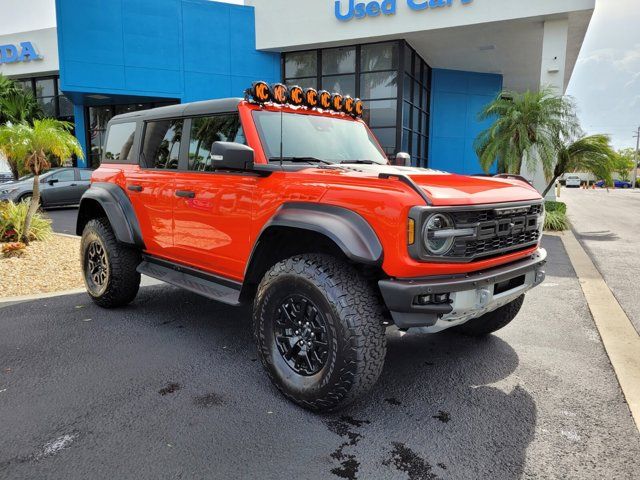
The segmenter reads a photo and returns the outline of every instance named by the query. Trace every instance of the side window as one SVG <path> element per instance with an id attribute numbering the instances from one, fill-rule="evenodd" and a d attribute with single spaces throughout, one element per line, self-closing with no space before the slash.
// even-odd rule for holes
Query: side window
<path id="1" fill-rule="evenodd" d="M 129 160 L 135 136 L 136 124 L 132 122 L 130 123 L 112 124 L 109 128 L 107 136 L 107 140 L 104 153 L 104 162 L 124 162 Z"/>
<path id="2" fill-rule="evenodd" d="M 151 121 L 146 123 L 141 158 L 144 167 L 148 168 L 167 169 L 177 169 L 178 167 L 183 121 L 182 119 L 173 120 Z"/>
<path id="3" fill-rule="evenodd" d="M 79 170 L 80 176 L 80 180 L 83 181 L 89 181 L 91 178 L 93 171 L 91 170 L 85 169 L 81 169 Z"/>
<path id="4" fill-rule="evenodd" d="M 75 175 L 74 170 L 70 169 L 67 169 L 53 174 L 47 179 L 48 181 L 53 180 L 58 180 L 58 182 L 71 182 L 75 180 Z"/>
<path id="5" fill-rule="evenodd" d="M 189 149 L 189 170 L 198 171 L 213 171 L 210 155 L 213 143 L 217 141 L 233 142 L 246 144 L 246 142 L 238 114 L 223 114 L 214 116 L 202 117 L 197 117 L 192 119 L 191 133 Z"/>

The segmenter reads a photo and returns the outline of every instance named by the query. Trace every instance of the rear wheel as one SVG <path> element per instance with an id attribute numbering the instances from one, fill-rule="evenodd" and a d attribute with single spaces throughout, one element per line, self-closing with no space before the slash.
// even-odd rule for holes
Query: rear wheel
<path id="1" fill-rule="evenodd" d="M 22 202 L 29 201 L 32 199 L 32 194 L 30 193 L 28 193 L 23 195 L 18 198 L 18 203 Z"/>
<path id="2" fill-rule="evenodd" d="M 106 217 L 89 221 L 84 229 L 81 244 L 81 257 L 84 281 L 89 295 L 96 304 L 106 308 L 112 308 L 129 304 L 135 297 L 139 289 L 140 281 L 140 275 L 137 271 L 137 267 L 140 262 L 140 253 L 136 250 L 118 242 Z"/>
<path id="3" fill-rule="evenodd" d="M 525 295 L 523 294 L 511 302 L 491 312 L 485 314 L 480 317 L 471 320 L 461 325 L 451 328 L 453 330 L 468 336 L 484 336 L 494 332 L 508 325 L 518 314 L 524 302 Z"/>
<path id="4" fill-rule="evenodd" d="M 380 303 L 371 285 L 349 264 L 331 256 L 314 254 L 293 257 L 274 265 L 266 274 L 259 286 L 255 299 L 253 316 L 255 337 L 262 362 L 273 383 L 288 399 L 310 410 L 333 410 L 343 407 L 368 390 L 377 380 L 382 370 L 386 349 L 385 329 Z"/>

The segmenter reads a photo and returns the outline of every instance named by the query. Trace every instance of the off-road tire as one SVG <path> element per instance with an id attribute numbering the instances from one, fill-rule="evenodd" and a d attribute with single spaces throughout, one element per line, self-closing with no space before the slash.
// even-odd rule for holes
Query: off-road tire
<path id="1" fill-rule="evenodd" d="M 524 302 L 525 295 L 523 294 L 511 302 L 491 312 L 485 314 L 480 317 L 471 320 L 461 325 L 452 328 L 453 331 L 469 336 L 481 337 L 492 333 L 508 325 L 518 314 Z"/>
<path id="2" fill-rule="evenodd" d="M 98 218 L 88 222 L 83 231 L 81 243 L 81 263 L 83 270 L 83 277 L 88 294 L 97 305 L 106 308 L 115 308 L 129 304 L 136 296 L 139 289 L 141 277 L 137 271 L 137 267 L 141 260 L 140 251 L 118 242 L 107 218 Z M 105 249 L 107 260 L 107 274 L 106 285 L 98 290 L 88 277 L 87 271 L 88 259 L 87 261 L 88 250 L 92 242 L 97 242 Z"/>
<path id="3" fill-rule="evenodd" d="M 385 327 L 381 304 L 372 284 L 362 277 L 351 264 L 329 255 L 307 254 L 292 257 L 276 264 L 266 273 L 257 289 L 253 311 L 253 327 L 255 340 L 262 363 L 273 383 L 288 399 L 307 409 L 315 411 L 328 411 L 342 408 L 367 391 L 375 384 L 382 370 L 386 351 Z M 312 376 L 300 375 L 289 366 L 276 345 L 274 328 L 280 303 L 291 294 L 307 295 L 324 316 L 330 336 L 328 357 L 321 371 Z"/>

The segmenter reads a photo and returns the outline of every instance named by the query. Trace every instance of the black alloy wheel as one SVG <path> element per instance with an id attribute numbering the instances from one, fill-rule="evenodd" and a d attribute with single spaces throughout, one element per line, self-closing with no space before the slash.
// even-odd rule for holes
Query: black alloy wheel
<path id="1" fill-rule="evenodd" d="M 104 290 L 108 282 L 109 270 L 109 261 L 104 247 L 99 240 L 96 239 L 89 244 L 87 250 L 85 257 L 85 275 L 87 284 L 92 292 L 97 295 L 101 294 Z"/>
<path id="2" fill-rule="evenodd" d="M 326 365 L 329 354 L 329 344 L 330 336 L 324 316 L 310 299 L 303 295 L 295 294 L 285 298 L 276 312 L 277 318 L 274 324 L 275 341 L 279 352 L 289 367 L 296 373 L 303 376 L 311 376 L 317 374 Z"/>

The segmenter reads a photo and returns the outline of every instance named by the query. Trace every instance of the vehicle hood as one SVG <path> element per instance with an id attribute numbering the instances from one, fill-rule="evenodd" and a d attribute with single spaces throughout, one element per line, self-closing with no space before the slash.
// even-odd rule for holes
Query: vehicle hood
<path id="1" fill-rule="evenodd" d="M 338 168 L 344 169 L 350 175 L 357 175 L 371 177 L 379 177 L 380 174 L 401 175 L 409 177 L 428 197 L 434 206 L 470 205 L 535 200 L 541 199 L 540 194 L 530 185 L 523 181 L 512 179 L 458 175 L 430 169 L 387 165 L 353 164 L 355 165 L 342 165 Z M 394 181 L 391 179 L 380 179 L 380 181 Z"/>

